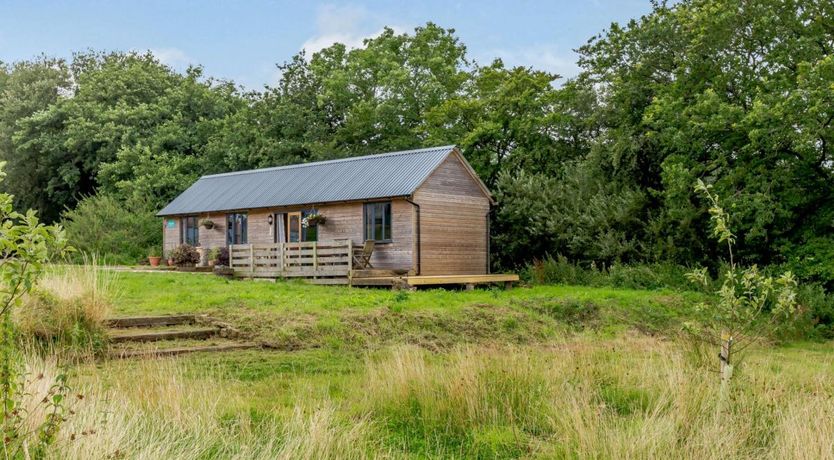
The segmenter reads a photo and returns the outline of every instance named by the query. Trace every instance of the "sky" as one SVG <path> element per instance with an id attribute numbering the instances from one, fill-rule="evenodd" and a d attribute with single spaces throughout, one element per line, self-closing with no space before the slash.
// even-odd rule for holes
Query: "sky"
<path id="1" fill-rule="evenodd" d="M 454 0 L 321 2 L 305 1 L 182 1 L 174 0 L 120 1 L 80 0 L 74 1 L 0 0 L 0 61 L 12 62 L 31 58 L 41 54 L 69 58 L 75 50 L 150 50 L 163 62 L 181 71 L 191 64 L 203 65 L 208 76 L 233 80 L 249 89 L 260 89 L 265 84 L 273 84 L 281 77 L 275 63 L 284 63 L 303 48 L 311 53 L 337 42 L 356 47 L 388 26 L 399 32 L 409 31 L 430 21 L 446 28 L 453 28 L 468 50 L 469 57 L 484 65 L 499 56 L 506 64 L 529 66 L 571 77 L 577 74 L 575 49 L 614 22 L 622 23 L 647 13 L 652 9 L 648 0 L 458 1 Z"/>

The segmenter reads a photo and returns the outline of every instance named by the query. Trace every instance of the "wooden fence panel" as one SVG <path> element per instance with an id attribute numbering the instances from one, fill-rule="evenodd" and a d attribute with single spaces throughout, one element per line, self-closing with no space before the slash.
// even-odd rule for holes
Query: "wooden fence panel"
<path id="1" fill-rule="evenodd" d="M 288 277 L 349 277 L 352 266 L 352 245 L 350 241 L 342 242 L 314 242 L 259 244 L 242 244 L 230 245 L 230 266 L 235 272 L 245 276 Z"/>

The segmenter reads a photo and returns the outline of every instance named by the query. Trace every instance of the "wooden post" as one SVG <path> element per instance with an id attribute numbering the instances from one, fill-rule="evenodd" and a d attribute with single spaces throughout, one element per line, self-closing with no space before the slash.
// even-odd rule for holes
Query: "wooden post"
<path id="1" fill-rule="evenodd" d="M 285 277 L 285 243 L 281 242 L 280 244 L 279 242 L 279 257 L 280 261 L 279 263 L 279 267 L 281 274 L 282 277 Z"/>
<path id="2" fill-rule="evenodd" d="M 313 242 L 313 266 L 314 274 L 313 279 L 317 279 L 318 266 L 317 251 L 317 242 Z"/>
<path id="3" fill-rule="evenodd" d="M 719 355 L 720 363 L 720 374 L 722 383 L 725 383 L 729 381 L 732 375 L 733 367 L 731 363 L 733 339 L 733 337 L 729 335 L 722 335 L 721 347 L 721 351 Z"/>
<path id="4" fill-rule="evenodd" d="M 352 286 L 353 270 L 352 266 L 353 264 L 353 256 L 352 239 L 347 239 L 347 246 L 348 268 L 348 274 L 349 286 Z"/>
<path id="5" fill-rule="evenodd" d="M 254 276 L 255 267 L 254 262 L 254 251 L 253 244 L 249 244 L 250 260 L 250 276 Z"/>
<path id="6" fill-rule="evenodd" d="M 469 283 L 465 284 L 465 290 L 468 291 L 472 291 L 475 289 L 475 285 L 472 283 Z"/>

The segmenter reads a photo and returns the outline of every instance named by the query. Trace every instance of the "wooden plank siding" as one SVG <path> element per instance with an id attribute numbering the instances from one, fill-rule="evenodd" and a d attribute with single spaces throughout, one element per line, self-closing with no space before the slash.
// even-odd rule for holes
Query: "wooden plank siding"
<path id="1" fill-rule="evenodd" d="M 363 202 L 324 204 L 312 206 L 249 210 L 247 220 L 248 244 L 271 244 L 275 242 L 272 228 L 269 224 L 269 216 L 275 213 L 283 213 L 314 208 L 327 218 L 326 224 L 319 225 L 318 241 L 325 242 L 350 239 L 355 247 L 361 247 L 364 242 L 364 219 Z M 414 238 L 415 212 L 413 205 L 401 198 L 390 200 L 392 204 L 392 242 L 377 244 L 370 263 L 379 268 L 415 271 L 416 267 L 413 257 L 415 242 Z M 200 246 L 205 248 L 226 247 L 226 213 L 201 214 L 198 220 L 209 219 L 215 222 L 214 229 L 199 228 Z M 181 244 L 180 237 L 181 216 L 163 218 L 163 245 L 166 252 Z M 173 229 L 168 229 L 164 223 L 169 219 L 174 219 L 177 226 Z"/>
<path id="2" fill-rule="evenodd" d="M 420 205 L 420 275 L 472 275 L 488 273 L 488 244 L 487 223 L 490 201 L 480 186 L 456 154 L 452 154 L 435 170 L 414 194 L 413 201 Z"/>

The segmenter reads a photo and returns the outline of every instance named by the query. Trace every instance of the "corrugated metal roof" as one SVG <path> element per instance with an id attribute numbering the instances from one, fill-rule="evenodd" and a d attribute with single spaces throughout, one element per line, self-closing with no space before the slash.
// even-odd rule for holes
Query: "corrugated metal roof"
<path id="1" fill-rule="evenodd" d="M 159 216 L 270 207 L 371 199 L 411 195 L 453 150 L 454 146 L 446 146 L 413 150 L 319 162 L 203 176 L 158 213 Z"/>

